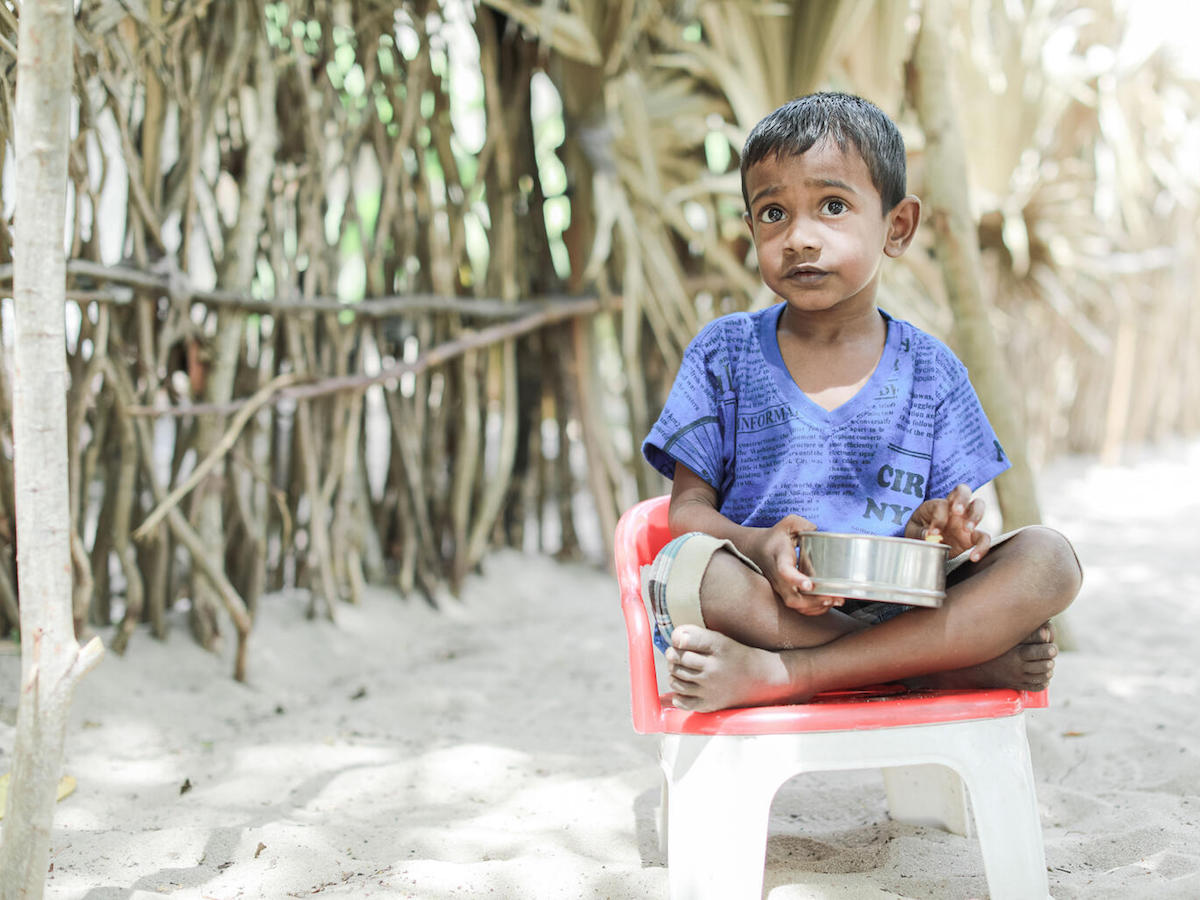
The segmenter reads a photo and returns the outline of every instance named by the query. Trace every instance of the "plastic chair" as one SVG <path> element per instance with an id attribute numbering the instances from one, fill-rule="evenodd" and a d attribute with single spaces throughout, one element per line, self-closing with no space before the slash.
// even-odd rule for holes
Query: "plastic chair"
<path id="1" fill-rule="evenodd" d="M 970 835 L 965 786 L 969 792 L 992 900 L 1047 898 L 1048 882 L 1023 710 L 1047 705 L 1045 693 L 993 690 L 910 692 L 900 685 L 817 695 L 810 703 L 693 713 L 674 708 L 670 694 L 658 694 L 649 616 L 642 597 L 641 570 L 670 538 L 667 522 L 667 496 L 639 502 L 621 517 L 615 535 L 616 566 L 628 640 L 634 729 L 639 733 L 661 733 L 660 762 L 664 777 L 659 815 L 659 845 L 667 854 L 671 898 L 761 898 L 769 811 L 775 793 L 788 778 L 804 772 L 866 768 L 882 768 L 891 816 L 898 821 L 942 827 L 957 834 Z"/>

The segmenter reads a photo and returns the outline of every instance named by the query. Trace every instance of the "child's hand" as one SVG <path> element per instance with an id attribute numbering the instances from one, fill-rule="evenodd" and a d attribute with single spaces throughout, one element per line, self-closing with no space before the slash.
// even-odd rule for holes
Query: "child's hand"
<path id="1" fill-rule="evenodd" d="M 771 584 L 775 592 L 788 607 L 806 615 L 821 615 L 831 608 L 843 605 L 843 598 L 807 594 L 813 587 L 812 579 L 798 568 L 797 549 L 802 533 L 816 530 L 816 525 L 799 515 L 789 515 L 768 529 L 761 529 L 747 554 L 760 568 Z"/>
<path id="2" fill-rule="evenodd" d="M 978 562 L 989 551 L 991 536 L 977 527 L 984 513 L 984 502 L 979 498 L 972 499 L 971 489 L 965 484 L 958 484 L 946 498 L 926 501 L 915 510 L 905 527 L 905 537 L 916 539 L 932 539 L 936 537 L 949 546 L 951 558 L 970 549 L 970 560 Z"/>

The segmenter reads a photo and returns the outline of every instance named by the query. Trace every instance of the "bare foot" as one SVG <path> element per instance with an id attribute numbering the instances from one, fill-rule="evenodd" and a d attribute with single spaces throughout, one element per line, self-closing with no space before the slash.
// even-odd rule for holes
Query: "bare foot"
<path id="1" fill-rule="evenodd" d="M 1046 623 L 1013 648 L 993 660 L 967 668 L 934 674 L 906 681 L 910 687 L 924 688 L 965 689 L 1005 688 L 1014 690 L 1041 691 L 1047 687 L 1053 675 L 1054 659 L 1058 653 L 1051 624 Z"/>
<path id="2" fill-rule="evenodd" d="M 692 625 L 684 625 L 674 629 L 666 656 L 675 706 L 690 711 L 704 712 L 733 707 L 761 705 L 784 702 L 804 702 L 811 694 L 796 686 L 795 664 L 789 666 L 780 654 L 744 645 L 720 633 Z M 788 658 L 798 655 L 794 650 Z"/>

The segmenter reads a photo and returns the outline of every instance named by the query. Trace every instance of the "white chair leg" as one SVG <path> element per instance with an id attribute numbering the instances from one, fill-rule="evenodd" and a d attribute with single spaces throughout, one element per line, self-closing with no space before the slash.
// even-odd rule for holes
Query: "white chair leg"
<path id="1" fill-rule="evenodd" d="M 672 735 L 664 737 L 664 768 L 670 780 L 667 835 L 670 896 L 674 900 L 760 900 L 762 892 L 769 812 L 776 785 L 739 759 L 739 737 L 710 738 Z"/>
<path id="2" fill-rule="evenodd" d="M 993 752 L 985 754 L 964 754 L 957 762 L 970 793 L 991 900 L 1027 900 L 1049 896 L 1042 832 L 1023 714 L 977 723 L 976 740 L 990 737 Z"/>
<path id="3" fill-rule="evenodd" d="M 934 826 L 962 836 L 970 836 L 970 825 L 964 784 L 957 772 L 943 765 L 926 764 L 920 765 L 885 767 L 883 773 L 891 819 L 909 824 Z"/>

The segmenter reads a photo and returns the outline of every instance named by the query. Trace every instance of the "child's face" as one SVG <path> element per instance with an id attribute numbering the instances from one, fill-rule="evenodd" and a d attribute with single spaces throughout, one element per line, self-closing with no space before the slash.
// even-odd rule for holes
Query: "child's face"
<path id="1" fill-rule="evenodd" d="M 750 207 L 746 219 L 755 243 L 761 276 L 767 286 L 797 312 L 840 311 L 850 313 L 873 309 L 882 255 L 899 255 L 911 239 L 919 214 L 919 203 L 910 196 L 885 216 L 880 195 L 862 158 L 853 149 L 843 153 L 833 141 L 823 141 L 801 155 L 770 156 L 750 167 L 745 176 Z"/>

